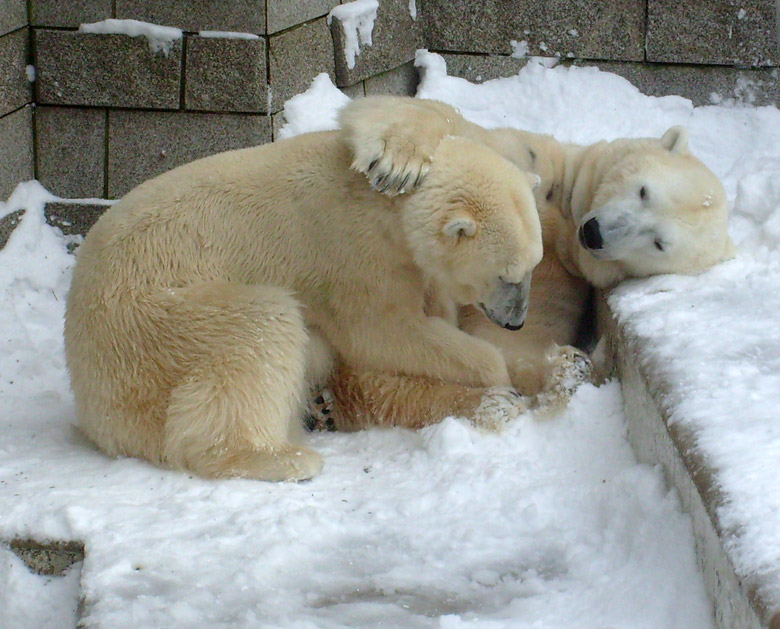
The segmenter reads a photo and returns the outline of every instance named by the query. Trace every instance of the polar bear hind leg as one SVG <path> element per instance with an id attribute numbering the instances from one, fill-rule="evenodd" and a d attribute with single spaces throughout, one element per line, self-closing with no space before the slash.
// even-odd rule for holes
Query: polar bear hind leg
<path id="1" fill-rule="evenodd" d="M 223 282 L 207 282 L 167 292 L 166 309 L 172 350 L 182 349 L 182 375 L 171 392 L 162 439 L 163 461 L 172 467 L 191 470 L 206 477 L 241 477 L 272 481 L 308 479 L 318 473 L 323 464 L 319 454 L 292 441 L 300 432 L 303 399 L 307 388 L 306 365 L 308 338 L 298 304 L 285 290 Z"/>

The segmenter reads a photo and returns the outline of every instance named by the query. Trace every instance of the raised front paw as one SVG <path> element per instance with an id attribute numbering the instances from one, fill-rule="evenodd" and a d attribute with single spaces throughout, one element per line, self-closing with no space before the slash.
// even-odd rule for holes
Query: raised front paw
<path id="1" fill-rule="evenodd" d="M 333 417 L 334 397 L 329 389 L 322 389 L 312 393 L 309 400 L 304 418 L 304 424 L 307 430 L 311 432 L 316 431 L 335 431 L 336 427 Z"/>
<path id="2" fill-rule="evenodd" d="M 391 133 L 387 138 L 383 140 L 381 150 L 377 150 L 360 161 L 356 157 L 353 167 L 360 171 L 365 173 L 369 180 L 371 187 L 378 191 L 392 196 L 412 191 L 418 187 L 429 170 L 431 161 L 431 154 L 425 147 L 417 145 L 403 137 Z M 364 169 L 358 165 L 370 159 Z M 380 148 L 377 141 L 376 149 Z"/>
<path id="3" fill-rule="evenodd" d="M 440 141 L 448 135 L 454 133 L 459 117 L 455 109 L 441 103 L 402 97 L 381 96 L 358 99 L 349 104 L 341 113 L 340 120 L 344 141 L 353 154 L 352 168 L 366 175 L 373 188 L 390 196 L 413 191 L 423 181 L 430 166 L 433 155 Z"/>
<path id="4" fill-rule="evenodd" d="M 500 431 L 509 421 L 529 410 L 524 397 L 511 387 L 491 387 L 485 390 L 480 403 L 471 419 L 472 423 L 477 427 L 492 431 Z"/>

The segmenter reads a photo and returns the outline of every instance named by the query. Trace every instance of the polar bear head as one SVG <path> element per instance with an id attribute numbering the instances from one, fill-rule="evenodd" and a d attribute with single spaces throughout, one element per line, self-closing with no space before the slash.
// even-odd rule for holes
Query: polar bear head
<path id="1" fill-rule="evenodd" d="M 441 141 L 434 154 L 428 173 L 419 188 L 403 200 L 403 217 L 405 237 L 416 263 L 426 276 L 438 286 L 448 298 L 461 305 L 479 304 L 491 320 L 507 329 L 518 329 L 522 326 L 528 307 L 532 271 L 542 258 L 542 242 L 540 222 L 532 191 L 539 183 L 539 177 L 521 171 L 510 162 L 482 144 L 462 137 L 448 137 Z"/>
<path id="2" fill-rule="evenodd" d="M 642 277 L 664 273 L 696 274 L 734 255 L 734 248 L 728 234 L 726 194 L 718 178 L 688 150 L 688 134 L 683 127 L 672 127 L 660 139 L 620 140 L 595 146 L 585 153 L 571 192 L 571 216 L 576 228 L 576 263 L 587 279 L 598 286 L 608 286 L 627 277 Z"/>

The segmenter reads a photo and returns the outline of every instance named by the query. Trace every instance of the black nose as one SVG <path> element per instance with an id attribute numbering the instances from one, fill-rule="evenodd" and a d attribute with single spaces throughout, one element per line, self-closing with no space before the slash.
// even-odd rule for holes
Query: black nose
<path id="1" fill-rule="evenodd" d="M 578 235 L 581 243 L 586 249 L 601 249 L 603 246 L 603 242 L 598 222 L 596 218 L 592 218 L 580 227 Z"/>
<path id="2" fill-rule="evenodd" d="M 523 325 L 525 324 L 521 323 L 518 325 L 513 325 L 508 323 L 503 326 L 506 330 L 515 331 L 522 329 Z"/>

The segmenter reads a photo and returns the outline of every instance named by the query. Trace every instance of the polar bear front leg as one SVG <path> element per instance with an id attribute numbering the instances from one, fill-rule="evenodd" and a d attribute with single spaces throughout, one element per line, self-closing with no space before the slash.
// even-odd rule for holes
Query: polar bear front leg
<path id="1" fill-rule="evenodd" d="M 327 415 L 318 422 L 318 429 L 353 431 L 372 426 L 392 426 L 416 429 L 437 423 L 450 416 L 463 417 L 471 421 L 476 427 L 492 431 L 499 430 L 511 419 L 527 410 L 525 399 L 512 389 L 505 387 L 469 387 L 418 376 L 411 376 L 375 371 L 361 371 L 342 364 L 334 373 L 328 386 L 332 394 Z"/>
<path id="2" fill-rule="evenodd" d="M 511 387 L 506 363 L 499 350 L 488 342 L 470 335 L 444 320 L 437 317 L 406 317 L 399 313 L 398 318 L 365 317 L 349 329 L 349 342 L 339 348 L 343 361 L 359 369 L 420 376 L 470 387 Z"/>
<path id="3" fill-rule="evenodd" d="M 344 141 L 355 156 L 351 168 L 366 174 L 373 188 L 390 195 L 401 194 L 415 189 L 423 179 L 430 165 L 432 156 L 441 140 L 448 135 L 460 135 L 460 125 L 466 122 L 455 109 L 446 104 L 435 101 L 396 96 L 372 96 L 351 101 L 341 112 L 340 125 Z"/>

